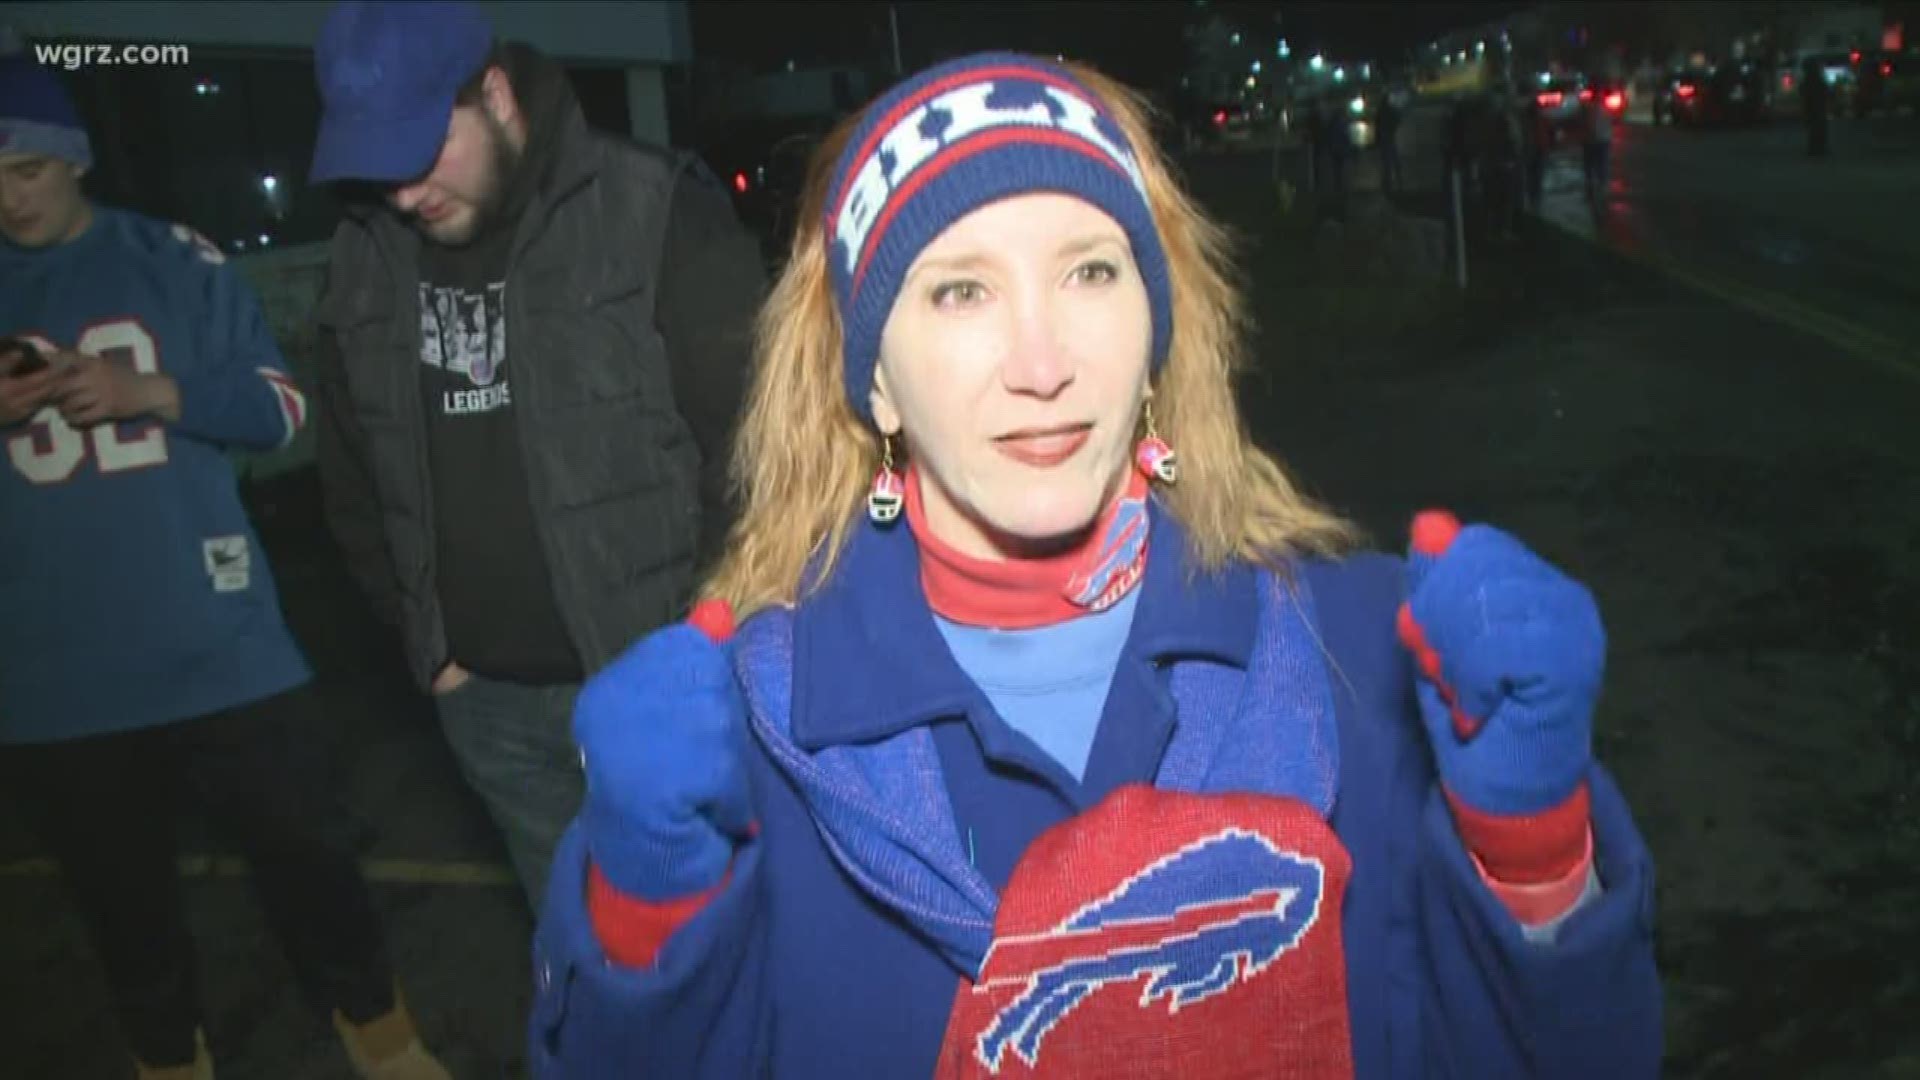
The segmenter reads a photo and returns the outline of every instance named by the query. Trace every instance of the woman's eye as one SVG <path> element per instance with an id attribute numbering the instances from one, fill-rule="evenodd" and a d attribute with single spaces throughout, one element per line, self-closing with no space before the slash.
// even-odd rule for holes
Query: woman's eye
<path id="1" fill-rule="evenodd" d="M 1117 280 L 1119 273 L 1118 267 L 1113 263 L 1105 261 L 1093 261 L 1077 267 L 1074 272 L 1075 281 L 1085 284 L 1105 284 Z"/>
<path id="2" fill-rule="evenodd" d="M 936 307 L 966 306 L 976 303 L 983 299 L 985 294 L 983 286 L 977 281 L 953 281 L 939 284 L 932 291 L 931 298 Z"/>

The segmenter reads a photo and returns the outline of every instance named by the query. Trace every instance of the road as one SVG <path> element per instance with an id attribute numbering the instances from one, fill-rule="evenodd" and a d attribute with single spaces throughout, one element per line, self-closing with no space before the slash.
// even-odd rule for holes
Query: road
<path id="1" fill-rule="evenodd" d="M 1549 174 L 1546 216 L 1557 225 L 1661 269 L 1765 317 L 1796 325 L 1870 362 L 1920 373 L 1920 213 L 1915 212 L 1915 193 L 1920 191 L 1920 116 L 1904 115 L 1835 120 L 1831 156 L 1817 160 L 1806 155 L 1804 130 L 1791 122 L 1742 129 L 1698 131 L 1631 124 L 1620 127 L 1604 214 L 1595 215 L 1583 200 L 1577 160 L 1571 152 L 1557 157 Z"/>
<path id="2" fill-rule="evenodd" d="M 1894 230 L 1864 227 L 1900 193 L 1868 183 L 1880 167 L 1843 134 L 1835 169 L 1799 172 L 1787 132 L 1704 137 L 1631 129 L 1621 147 L 1621 183 L 1600 245 L 1552 228 L 1475 251 L 1472 290 L 1463 296 L 1367 238 L 1383 218 L 1359 198 L 1349 225 L 1283 220 L 1268 157 L 1226 154 L 1189 164 L 1201 198 L 1240 233 L 1257 336 L 1246 390 L 1250 424 L 1312 490 L 1395 550 L 1414 511 L 1437 505 L 1508 528 L 1594 589 L 1610 628 L 1609 672 L 1595 746 L 1628 795 L 1659 866 L 1658 929 L 1668 1002 L 1669 1072 L 1675 1078 L 1920 1076 L 1920 814 L 1920 383 L 1811 321 L 1762 318 L 1755 294 L 1799 286 L 1834 319 L 1891 336 L 1899 329 L 1819 273 L 1734 255 L 1754 236 L 1802 236 L 1818 268 L 1857 258 L 1899 280 Z M 530 919 L 421 699 L 405 686 L 394 646 L 370 621 L 324 532 L 311 474 L 291 474 L 254 493 L 253 505 L 294 629 L 311 654 L 337 720 L 349 802 L 368 825 L 367 865 L 420 1026 L 461 1079 L 522 1076 Z M 107 1077 L 122 1061 L 94 961 L 53 875 L 0 803 L 0 1036 L 9 1080 Z M 213 1045 L 225 1080 L 330 1080 L 346 1072 L 325 1024 L 301 1009 L 238 866 L 215 835 L 190 822 L 183 875 L 199 940 Z M 1743 192 L 1686 221 L 1705 174 Z M 1620 240 L 1619 223 L 1646 220 L 1638 247 Z M 1565 191 L 1550 212 L 1573 228 Z M 1904 293 L 1883 289 L 1863 295 L 1888 306 Z"/>

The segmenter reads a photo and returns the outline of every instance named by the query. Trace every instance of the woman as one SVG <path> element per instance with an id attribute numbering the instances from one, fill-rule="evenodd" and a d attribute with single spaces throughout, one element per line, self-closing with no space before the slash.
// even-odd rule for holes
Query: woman
<path id="1" fill-rule="evenodd" d="M 790 259 L 763 317 L 756 382 L 736 453 L 745 510 L 708 594 L 745 619 L 730 640 L 714 605 L 639 644 L 588 685 L 575 714 L 590 796 L 563 846 L 536 941 L 535 1070 L 545 1076 L 1637 1076 L 1658 1070 L 1660 1013 L 1649 926 L 1650 860 L 1617 791 L 1587 754 L 1604 640 L 1589 596 L 1504 534 L 1430 514 L 1418 521 L 1412 561 L 1350 554 L 1350 529 L 1303 498 L 1242 430 L 1230 388 L 1240 325 L 1219 234 L 1172 181 L 1134 97 L 1088 70 L 996 53 L 931 68 L 877 101 L 819 157 Z"/>

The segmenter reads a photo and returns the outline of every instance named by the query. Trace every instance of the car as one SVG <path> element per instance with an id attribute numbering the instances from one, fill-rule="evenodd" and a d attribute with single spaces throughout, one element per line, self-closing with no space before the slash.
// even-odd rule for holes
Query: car
<path id="1" fill-rule="evenodd" d="M 1920 112 L 1920 51 L 1911 51 L 1893 56 L 1888 62 L 1888 70 L 1883 77 L 1884 106 L 1890 110 L 1910 108 Z"/>
<path id="2" fill-rule="evenodd" d="M 1556 141 L 1578 128 L 1582 121 L 1582 93 L 1590 90 L 1583 75 L 1567 75 L 1545 79 L 1534 93 L 1534 100 L 1540 111 L 1540 118 Z"/>
<path id="3" fill-rule="evenodd" d="M 1609 116 L 1616 120 L 1623 117 L 1629 101 L 1629 88 L 1623 80 L 1608 78 L 1596 78 L 1589 81 L 1588 85 L 1580 91 L 1578 97 L 1583 106 L 1598 99 Z"/>
<path id="4" fill-rule="evenodd" d="M 1856 93 L 1858 80 L 1851 52 L 1827 52 L 1805 55 L 1802 59 L 1802 64 L 1810 60 L 1820 68 L 1826 79 L 1829 89 L 1829 101 L 1828 110 L 1830 114 L 1842 112 L 1851 108 Z"/>
<path id="5" fill-rule="evenodd" d="M 1882 49 L 1878 50 L 1856 50 L 1850 54 L 1849 59 L 1853 75 L 1853 90 L 1849 104 L 1850 110 L 1855 116 L 1864 116 L 1879 111 L 1892 111 L 1912 102 L 1909 98 L 1913 66 L 1919 57 L 1916 53 Z"/>
<path id="6" fill-rule="evenodd" d="M 1252 112 L 1243 103 L 1214 101 L 1189 96 L 1177 104 L 1177 120 L 1182 144 L 1188 151 L 1244 144 L 1252 139 L 1255 122 Z"/>
<path id="7" fill-rule="evenodd" d="M 1674 125 L 1698 128 L 1746 125 L 1757 123 L 1772 117 L 1776 95 L 1776 76 L 1773 68 L 1754 61 L 1740 60 L 1722 64 L 1703 74 L 1691 74 L 1672 83 L 1666 104 L 1667 116 Z M 1656 100 L 1656 117 L 1662 105 Z"/>
<path id="8" fill-rule="evenodd" d="M 1774 81 L 1771 68 L 1753 61 L 1743 60 L 1728 62 L 1715 68 L 1707 84 L 1704 121 L 1723 126 L 1749 125 L 1767 118 L 1771 112 L 1774 95 Z"/>
<path id="9" fill-rule="evenodd" d="M 721 135 L 694 147 L 696 153 L 731 194 L 738 219 L 758 238 L 764 259 L 770 267 L 783 260 L 790 242 L 810 156 L 832 127 L 832 118 L 810 117 L 787 120 L 755 119 L 738 122 Z"/>
<path id="10" fill-rule="evenodd" d="M 1666 73 L 1654 87 L 1651 107 L 1653 123 L 1675 125 L 1697 123 L 1704 103 L 1701 94 L 1711 73 L 1703 68 L 1674 69 Z"/>

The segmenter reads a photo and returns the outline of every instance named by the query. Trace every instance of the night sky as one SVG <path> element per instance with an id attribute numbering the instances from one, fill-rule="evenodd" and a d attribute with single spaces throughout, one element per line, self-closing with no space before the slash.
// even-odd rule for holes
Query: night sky
<path id="1" fill-rule="evenodd" d="M 904 65 L 910 70 L 949 56 L 990 47 L 1063 53 L 1098 64 L 1125 78 L 1152 82 L 1176 73 L 1185 56 L 1181 28 L 1196 16 L 1193 0 L 1030 0 L 1024 3 L 989 0 L 901 0 L 896 5 Z M 736 60 L 767 70 L 791 60 L 799 64 L 889 62 L 892 50 L 888 3 L 876 1 L 816 0 L 806 3 L 741 0 L 692 0 L 690 7 L 696 57 Z M 1527 6 L 1519 3 L 1432 3 L 1394 4 L 1355 2 L 1293 3 L 1215 0 L 1205 6 L 1236 20 L 1247 32 L 1286 36 L 1292 47 L 1359 59 L 1391 57 L 1446 30 L 1491 20 Z"/>

